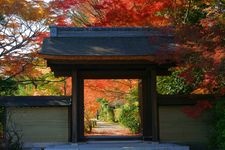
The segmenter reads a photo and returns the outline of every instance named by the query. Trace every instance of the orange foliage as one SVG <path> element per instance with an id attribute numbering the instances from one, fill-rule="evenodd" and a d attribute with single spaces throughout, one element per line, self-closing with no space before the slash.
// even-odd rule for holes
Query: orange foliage
<path id="1" fill-rule="evenodd" d="M 68 16 L 69 13 L 72 24 L 71 25 L 95 26 L 153 26 L 166 26 L 171 24 L 171 19 L 168 14 L 168 10 L 178 5 L 181 5 L 181 1 L 176 2 L 172 0 L 103 0 L 99 1 L 89 0 L 56 0 L 51 2 L 51 6 L 52 10 L 57 16 L 56 18 L 62 16 Z M 58 24 L 57 19 L 56 20 L 56 24 Z M 70 13 L 76 11 L 75 13 Z"/>
<path id="2" fill-rule="evenodd" d="M 210 93 L 225 94 L 225 93 L 221 92 L 225 79 L 223 76 L 224 69 L 225 49 L 223 42 L 223 40 L 225 37 L 225 28 L 219 26 L 220 23 L 215 20 L 202 19 L 199 26 L 189 27 L 191 26 L 184 26 L 180 28 L 178 33 L 180 34 L 182 38 L 180 38 L 180 44 L 183 49 L 184 53 L 180 55 L 180 60 L 183 59 L 182 63 L 178 64 L 187 68 L 181 75 L 184 78 L 191 84 L 195 84 L 196 88 L 200 88 L 207 89 Z M 197 76 L 194 70 L 201 70 L 201 74 Z M 201 81 L 198 80 L 201 76 Z M 193 34 L 187 34 L 191 32 Z"/>
<path id="3" fill-rule="evenodd" d="M 16 77 L 23 78 L 22 75 L 29 77 L 33 76 L 33 78 L 38 77 L 42 74 L 39 70 L 35 68 L 39 60 L 36 53 L 38 49 L 38 44 L 42 43 L 43 36 L 47 34 L 44 31 L 44 26 L 42 21 L 48 17 L 49 13 L 48 9 L 48 5 L 43 1 L 38 1 L 16 0 L 1 0 L 0 3 L 1 8 L 0 11 L 0 44 L 1 42 L 0 51 L 0 58 L 1 72 L 0 77 L 7 78 L 11 76 Z"/>
<path id="4" fill-rule="evenodd" d="M 126 79 L 122 80 L 112 80 L 114 79 L 109 80 L 105 80 L 101 79 L 103 80 L 85 80 L 84 83 L 84 103 L 85 111 L 91 113 L 91 115 L 95 115 L 99 107 L 99 103 L 96 100 L 99 98 L 104 98 L 108 100 L 110 102 L 117 100 L 121 100 L 125 101 L 125 97 L 131 89 L 137 86 L 137 80 L 130 80 Z"/>
<path id="5" fill-rule="evenodd" d="M 162 12 L 172 5 L 172 1 L 168 0 L 157 0 L 159 1 L 151 0 L 138 0 L 140 1 L 132 0 L 118 0 L 116 1 L 103 1 L 100 5 L 104 8 L 103 13 L 104 15 L 105 13 L 104 19 L 100 20 L 97 24 L 97 25 L 110 26 L 158 26 L 156 27 L 162 26 L 169 25 L 170 21 L 168 17 Z"/>
<path id="6" fill-rule="evenodd" d="M 36 21 L 40 19 L 47 18 L 49 14 L 48 7 L 44 1 L 36 1 L 18 0 L 1 0 L 0 3 L 1 8 L 0 10 L 0 14 L 9 15 L 10 15 L 14 14 L 19 16 L 26 20 L 29 20 Z"/>
<path id="7" fill-rule="evenodd" d="M 137 86 L 138 82 L 138 80 L 134 79 L 131 80 L 127 79 L 119 79 L 115 80 L 111 79 L 105 80 L 107 79 L 99 79 L 97 80 L 84 80 L 84 104 L 85 112 L 88 112 L 91 117 L 94 117 L 99 107 L 99 103 L 96 100 L 99 98 L 104 98 L 108 100 L 110 102 L 112 102 L 116 100 L 120 100 L 125 101 L 125 97 L 131 89 Z M 71 95 L 71 89 L 72 85 L 71 82 L 71 78 L 68 78 L 66 81 L 66 87 L 67 95 Z"/>
<path id="8" fill-rule="evenodd" d="M 35 66 L 35 61 L 32 60 L 32 58 L 36 56 L 36 53 L 29 53 L 31 54 L 26 54 L 27 57 L 23 57 L 8 55 L 3 58 L 5 59 L 0 60 L 2 69 L 4 70 L 4 75 L 7 76 L 11 76 L 11 75 L 19 77 L 19 78 L 24 76 L 29 77 L 40 77 L 42 75 L 41 71 L 38 70 Z"/>
<path id="9" fill-rule="evenodd" d="M 185 112 L 189 116 L 193 118 L 195 118 L 199 117 L 202 113 L 204 111 L 208 109 L 211 109 L 212 107 L 212 105 L 209 101 L 205 100 L 201 100 L 200 102 L 199 100 L 195 106 L 187 106 L 183 108 L 183 112 Z"/>
<path id="10" fill-rule="evenodd" d="M 49 35 L 49 32 L 39 32 L 41 33 L 37 33 L 37 35 L 34 39 L 35 42 L 36 40 L 37 44 L 42 44 L 42 43 L 44 39 L 44 38 L 49 37 L 50 33 Z"/>

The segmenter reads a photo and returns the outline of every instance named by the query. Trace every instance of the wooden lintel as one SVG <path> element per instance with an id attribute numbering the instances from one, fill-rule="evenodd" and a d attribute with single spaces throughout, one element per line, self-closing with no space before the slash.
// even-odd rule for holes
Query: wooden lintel
<path id="1" fill-rule="evenodd" d="M 89 79 L 138 79 L 142 78 L 143 74 L 143 71 L 139 70 L 115 70 L 117 71 L 113 70 L 98 70 L 100 71 L 95 70 L 97 71 L 81 71 L 80 73 L 82 77 L 82 78 Z"/>
<path id="2" fill-rule="evenodd" d="M 106 72 L 110 70 L 111 72 L 112 70 L 115 72 L 123 70 L 128 70 L 126 71 L 133 70 L 145 70 L 145 68 L 156 68 L 156 71 L 157 75 L 161 76 L 170 75 L 171 73 L 168 69 L 169 66 L 167 65 L 146 64 L 142 63 L 133 63 L 135 64 L 129 63 L 131 64 L 121 63 L 119 64 L 115 62 L 115 63 L 112 64 L 108 63 L 104 63 L 102 62 L 98 64 L 97 62 L 90 64 L 75 64 L 61 63 L 53 61 L 54 62 L 50 61 L 52 62 L 48 62 L 48 65 L 55 74 L 57 76 L 71 76 L 71 73 L 73 69 L 86 70 L 93 71 L 91 70 L 98 71 L 106 71 Z"/>

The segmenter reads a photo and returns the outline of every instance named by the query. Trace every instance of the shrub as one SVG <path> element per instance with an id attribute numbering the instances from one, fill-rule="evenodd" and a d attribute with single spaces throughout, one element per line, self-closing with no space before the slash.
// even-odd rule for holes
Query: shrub
<path id="1" fill-rule="evenodd" d="M 124 125 L 124 126 L 129 128 L 133 133 L 138 133 L 140 130 L 140 117 L 139 110 L 138 93 L 138 88 L 136 87 L 129 91 L 129 93 L 126 97 L 126 99 L 127 103 L 125 105 L 121 106 L 121 112 L 119 120 L 120 123 Z"/>
<path id="2" fill-rule="evenodd" d="M 84 127 L 85 133 L 88 133 L 92 132 L 92 128 L 91 117 L 90 118 L 91 115 L 87 112 L 85 112 L 84 119 Z"/>
<path id="3" fill-rule="evenodd" d="M 131 105 L 127 104 L 123 106 L 122 107 L 121 114 L 119 120 L 119 122 L 130 129 L 132 133 L 138 133 L 140 130 L 140 121 L 139 112 L 138 105 Z"/>
<path id="4" fill-rule="evenodd" d="M 114 117 L 114 113 L 113 109 L 114 110 L 113 108 L 109 106 L 109 102 L 105 99 L 103 98 L 99 98 L 98 97 L 97 102 L 99 102 L 101 107 L 100 106 L 99 115 L 99 119 L 103 121 L 115 122 L 113 121 L 115 121 Z"/>
<path id="5" fill-rule="evenodd" d="M 17 82 L 12 79 L 5 80 L 0 77 L 0 96 L 10 96 L 15 95 L 16 92 L 18 88 L 18 86 Z"/>
<path id="6" fill-rule="evenodd" d="M 224 150 L 225 148 L 225 100 L 217 100 L 213 109 L 213 120 L 214 132 L 211 140 L 210 147 L 212 149 Z"/>
<path id="7" fill-rule="evenodd" d="M 14 130 L 8 131 L 6 133 L 6 149 L 15 150 L 23 150 L 23 142 L 21 141 L 22 137 L 19 132 L 13 129 Z"/>
<path id="8" fill-rule="evenodd" d="M 11 118 L 11 114 L 8 114 L 7 121 L 7 128 L 5 130 L 5 136 L 3 140 L 1 142 L 3 143 L 0 143 L 0 149 L 13 150 L 23 150 L 23 144 L 21 130 L 19 130 L 17 126 L 13 121 Z"/>
<path id="9" fill-rule="evenodd" d="M 171 75 L 169 76 L 158 76 L 157 79 L 157 92 L 160 94 L 166 95 L 179 94 L 185 94 L 189 93 L 193 90 L 191 85 L 188 85 L 183 78 L 179 77 L 180 72 L 178 71 L 173 71 Z"/>
<path id="10" fill-rule="evenodd" d="M 119 121 L 121 114 L 122 110 L 119 106 L 119 108 L 115 108 L 114 111 L 114 116 L 115 122 L 119 122 Z"/>

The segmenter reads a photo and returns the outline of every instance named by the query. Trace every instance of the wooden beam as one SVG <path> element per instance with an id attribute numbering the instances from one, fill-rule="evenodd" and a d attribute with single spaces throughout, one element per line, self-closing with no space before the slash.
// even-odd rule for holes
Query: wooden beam
<path id="1" fill-rule="evenodd" d="M 71 142 L 75 143 L 78 142 L 78 130 L 77 132 L 78 126 L 78 122 L 77 124 L 78 116 L 78 110 L 77 112 L 78 108 L 78 75 L 77 70 L 73 70 L 72 75 L 72 106 L 71 123 Z"/>
<path id="2" fill-rule="evenodd" d="M 157 98 L 158 106 L 171 106 L 169 105 L 174 106 L 179 105 L 184 106 L 191 105 L 195 105 L 200 101 L 205 101 L 205 100 L 209 101 L 213 103 L 214 102 L 218 99 L 223 98 L 225 98 L 223 95 L 223 97 L 219 97 L 215 95 L 205 94 L 196 94 L 198 95 L 194 94 L 189 94 L 191 95 L 157 95 Z"/>
<path id="3" fill-rule="evenodd" d="M 116 65 L 114 64 L 121 65 L 128 65 L 126 64 L 135 65 L 139 64 L 144 65 L 155 65 L 155 63 L 152 63 L 144 61 L 140 61 L 132 60 L 134 61 L 128 60 L 90 60 L 92 61 L 88 60 L 75 60 L 71 61 L 65 60 L 47 60 L 47 63 L 50 68 L 52 64 L 67 65 L 94 65 L 92 64 L 99 65 Z"/>
<path id="4" fill-rule="evenodd" d="M 143 70 L 127 70 L 123 69 L 125 70 L 103 70 L 81 71 L 80 73 L 83 78 L 88 79 L 135 79 L 142 78 L 143 74 Z"/>
<path id="5" fill-rule="evenodd" d="M 62 64 L 64 63 L 61 64 L 57 62 L 48 62 L 48 66 L 49 66 L 56 76 L 71 76 L 72 74 L 72 69 L 76 69 L 74 68 L 87 72 L 91 72 L 95 71 L 102 72 L 106 74 L 109 74 L 106 72 L 113 71 L 114 73 L 121 72 L 122 72 L 128 75 L 131 73 L 127 73 L 134 71 L 130 74 L 140 74 L 138 72 L 145 70 L 147 68 L 152 67 L 157 69 L 156 71 L 157 75 L 161 76 L 170 75 L 171 73 L 172 72 L 168 71 L 169 66 L 167 65 L 157 65 L 157 66 L 153 64 L 135 63 L 134 64 L 124 63 L 117 64 L 117 63 L 110 64 L 108 63 L 102 62 L 98 64 L 99 63 L 94 62 L 90 64 L 82 63 L 84 64 Z M 89 78 L 93 73 L 89 75 L 89 73 L 86 73 L 87 78 Z M 104 76 L 106 75 L 101 75 L 101 74 L 99 75 Z"/>

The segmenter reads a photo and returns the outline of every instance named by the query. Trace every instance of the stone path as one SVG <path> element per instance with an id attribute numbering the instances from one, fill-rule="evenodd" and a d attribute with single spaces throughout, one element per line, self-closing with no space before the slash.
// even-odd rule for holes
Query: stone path
<path id="1" fill-rule="evenodd" d="M 91 133 L 86 135 L 89 136 L 95 136 L 99 135 L 108 136 L 129 136 L 134 135 L 128 128 L 124 127 L 121 125 L 117 123 L 108 122 L 98 121 L 97 122 L 97 126 L 93 128 Z"/>

